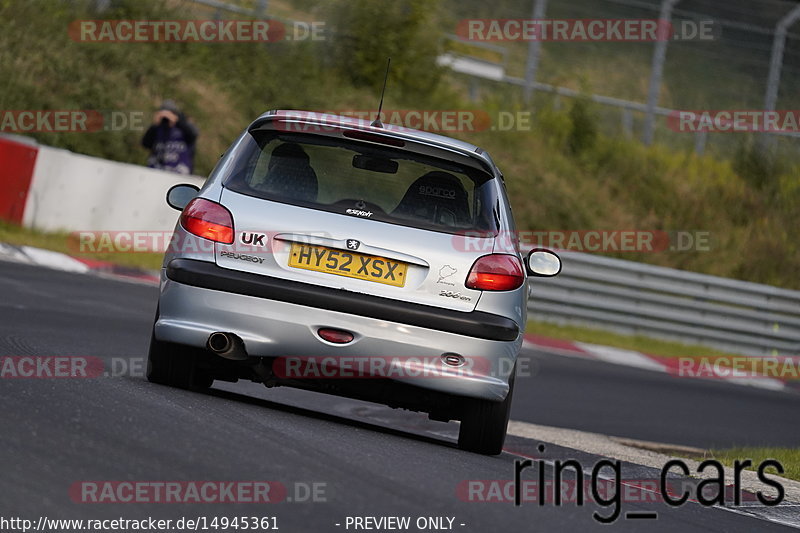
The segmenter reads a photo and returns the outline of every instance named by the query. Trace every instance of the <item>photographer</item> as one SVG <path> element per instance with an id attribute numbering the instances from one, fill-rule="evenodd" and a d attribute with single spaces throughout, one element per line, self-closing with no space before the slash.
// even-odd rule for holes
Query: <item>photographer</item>
<path id="1" fill-rule="evenodd" d="M 165 100 L 154 115 L 153 122 L 143 136 L 142 145 L 151 151 L 146 163 L 148 167 L 166 170 L 182 174 L 192 174 L 196 139 L 198 135 L 197 127 L 190 123 L 172 100 Z"/>

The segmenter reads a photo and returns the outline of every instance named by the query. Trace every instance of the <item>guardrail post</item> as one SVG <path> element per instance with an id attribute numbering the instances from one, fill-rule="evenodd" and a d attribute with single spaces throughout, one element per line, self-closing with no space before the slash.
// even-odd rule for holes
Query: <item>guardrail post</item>
<path id="1" fill-rule="evenodd" d="M 623 108 L 621 116 L 621 121 L 622 131 L 625 138 L 631 138 L 633 134 L 633 116 L 632 111 L 628 108 Z"/>
<path id="2" fill-rule="evenodd" d="M 779 88 L 786 36 L 789 27 L 795 23 L 800 17 L 800 5 L 792 9 L 783 17 L 779 21 L 776 26 L 773 41 L 764 104 L 764 110 L 767 112 L 775 110 Z M 761 135 L 761 145 L 763 149 L 767 144 L 766 136 Z"/>
<path id="3" fill-rule="evenodd" d="M 696 155 L 702 155 L 704 152 L 706 144 L 708 131 L 700 129 L 696 132 L 694 141 L 695 141 L 694 147 Z"/>
<path id="4" fill-rule="evenodd" d="M 659 23 L 658 39 L 655 44 L 652 62 L 651 71 L 643 136 L 643 143 L 649 146 L 653 142 L 655 119 L 655 109 L 658 103 L 660 88 L 667 48 L 668 40 L 671 36 L 663 34 L 664 30 L 661 25 L 671 23 L 672 8 L 681 0 L 662 0 L 661 4 L 658 25 Z"/>
<path id="5" fill-rule="evenodd" d="M 478 82 L 476 78 L 474 76 L 470 77 L 468 92 L 469 90 L 469 98 L 470 102 L 474 103 L 478 101 L 479 93 Z"/>
<path id="6" fill-rule="evenodd" d="M 540 56 L 541 42 L 538 37 L 529 41 L 526 68 L 525 85 L 523 94 L 525 103 L 529 105 L 532 95 Z M 539 20 L 544 18 L 546 9 L 547 0 L 533 0 L 532 15 L 532 20 Z"/>
<path id="7" fill-rule="evenodd" d="M 267 6 L 268 3 L 267 0 L 258 0 L 257 4 L 256 9 L 257 18 L 263 18 L 266 16 Z"/>

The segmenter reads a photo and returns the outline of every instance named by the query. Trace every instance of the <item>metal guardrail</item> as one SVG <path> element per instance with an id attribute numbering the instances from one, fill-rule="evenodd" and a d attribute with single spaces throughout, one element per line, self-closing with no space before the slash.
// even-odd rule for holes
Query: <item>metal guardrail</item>
<path id="1" fill-rule="evenodd" d="M 215 9 L 218 17 L 221 17 L 221 12 L 225 11 L 258 19 L 269 20 L 275 20 L 287 25 L 296 26 L 298 21 L 267 14 L 268 0 L 257 0 L 253 9 L 239 5 L 228 3 L 221 0 L 189 0 L 196 4 Z"/>
<path id="2" fill-rule="evenodd" d="M 690 344 L 705 345 L 732 353 L 762 356 L 796 356 L 800 354 L 800 291 L 781 289 L 776 287 L 576 252 L 559 252 L 563 262 L 563 271 L 555 278 L 532 278 L 530 283 L 529 318 L 540 321 L 590 326 L 627 334 L 638 334 Z"/>

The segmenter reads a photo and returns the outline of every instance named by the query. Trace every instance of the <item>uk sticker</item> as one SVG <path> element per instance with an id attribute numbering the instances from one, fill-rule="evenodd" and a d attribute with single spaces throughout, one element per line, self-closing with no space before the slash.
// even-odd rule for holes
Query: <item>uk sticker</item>
<path id="1" fill-rule="evenodd" d="M 242 231 L 239 236 L 241 244 L 252 246 L 259 246 L 263 247 L 266 246 L 265 240 L 267 235 L 262 233 L 246 232 Z"/>

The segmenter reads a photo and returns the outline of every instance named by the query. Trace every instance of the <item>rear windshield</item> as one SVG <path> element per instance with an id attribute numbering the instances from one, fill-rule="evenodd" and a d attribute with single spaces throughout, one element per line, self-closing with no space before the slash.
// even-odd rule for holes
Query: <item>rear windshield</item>
<path id="1" fill-rule="evenodd" d="M 373 220 L 449 233 L 474 230 L 493 233 L 497 231 L 495 207 L 497 201 L 490 174 L 478 169 L 396 148 L 324 136 L 263 130 L 251 132 L 250 140 L 240 146 L 233 169 L 223 183 L 224 187 L 242 194 L 293 205 Z"/>

